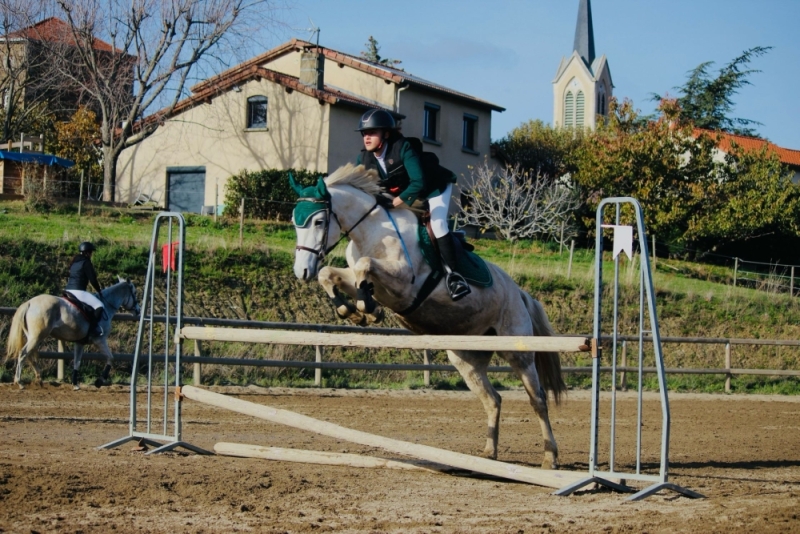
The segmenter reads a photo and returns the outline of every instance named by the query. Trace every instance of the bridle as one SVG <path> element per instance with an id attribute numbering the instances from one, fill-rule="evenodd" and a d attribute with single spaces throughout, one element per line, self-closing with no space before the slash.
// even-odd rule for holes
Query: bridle
<path id="1" fill-rule="evenodd" d="M 135 288 L 133 284 L 129 280 L 127 283 L 130 291 L 130 296 L 132 299 L 133 304 L 132 308 L 126 308 L 130 311 L 135 311 L 136 313 L 140 313 L 138 302 L 136 297 Z"/>
<path id="2" fill-rule="evenodd" d="M 345 238 L 362 222 L 380 205 L 377 199 L 374 205 L 356 221 L 350 229 L 345 231 L 335 212 L 333 213 L 331 199 L 322 199 L 305 197 L 298 199 L 298 202 L 307 202 L 324 205 L 325 221 L 323 236 L 319 246 L 315 249 L 301 245 L 296 245 L 296 250 L 303 250 L 315 254 L 321 261 L 329 253 Z M 329 247 L 325 247 L 328 239 L 331 215 L 335 219 L 337 224 L 342 231 L 342 235 L 337 239 L 335 243 Z M 303 227 L 295 224 L 296 229 Z"/>

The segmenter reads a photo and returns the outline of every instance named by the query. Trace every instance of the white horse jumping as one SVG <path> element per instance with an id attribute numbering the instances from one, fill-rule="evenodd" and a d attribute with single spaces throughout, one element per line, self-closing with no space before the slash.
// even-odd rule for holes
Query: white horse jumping
<path id="1" fill-rule="evenodd" d="M 418 242 L 417 231 L 418 223 L 414 213 L 406 209 L 386 210 L 375 200 L 380 191 L 377 173 L 348 164 L 311 187 L 301 188 L 291 181 L 300 198 L 294 212 L 297 242 L 294 272 L 299 279 L 309 281 L 318 275 L 318 280 L 334 303 L 338 314 L 358 324 L 369 324 L 382 320 L 384 306 L 396 312 L 401 323 L 414 333 L 446 335 L 548 336 L 554 333 L 543 307 L 497 266 L 488 263 L 493 281 L 490 287 L 472 287 L 472 293 L 457 302 L 453 302 L 441 281 L 423 301 L 419 292 L 432 270 L 424 260 Z M 558 468 L 558 448 L 549 422 L 546 391 L 551 392 L 557 403 L 566 389 L 561 374 L 559 354 L 551 352 L 503 352 L 498 353 L 521 379 L 540 424 L 544 442 L 543 468 Z M 489 421 L 484 456 L 497 458 L 501 398 L 488 379 L 487 372 L 492 353 L 483 351 L 448 351 L 448 358 L 483 404 Z M 342 235 L 350 238 L 345 257 L 350 268 L 321 267 L 321 259 L 340 241 Z M 356 304 L 348 303 L 340 292 L 347 294 Z"/>
<path id="2" fill-rule="evenodd" d="M 64 341 L 74 342 L 73 377 L 73 388 L 78 390 L 77 376 L 84 350 L 84 345 L 77 342 L 85 339 L 89 330 L 89 323 L 82 313 L 72 304 L 65 299 L 46 294 L 36 296 L 19 306 L 12 320 L 7 346 L 7 360 L 16 358 L 17 362 L 14 381 L 22 390 L 21 375 L 23 365 L 27 358 L 34 371 L 36 380 L 41 386 L 42 380 L 37 361 L 39 344 L 48 336 Z M 112 319 L 119 309 L 123 308 L 138 315 L 140 311 L 134 284 L 128 280 L 120 278 L 118 283 L 103 290 L 101 294 L 105 309 L 104 317 L 99 324 L 103 331 L 103 336 L 90 338 L 90 342 L 102 353 L 106 356 L 106 364 L 101 377 L 94 384 L 99 387 L 107 380 L 113 360 L 113 355 L 108 346 L 106 339 L 110 330 Z"/>

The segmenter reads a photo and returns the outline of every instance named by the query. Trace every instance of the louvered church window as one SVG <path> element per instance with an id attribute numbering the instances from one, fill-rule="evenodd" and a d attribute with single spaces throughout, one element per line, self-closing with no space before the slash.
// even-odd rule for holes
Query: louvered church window
<path id="1" fill-rule="evenodd" d="M 572 92 L 568 91 L 565 98 L 564 125 L 565 127 L 569 127 L 574 125 L 574 97 Z"/>
<path id="2" fill-rule="evenodd" d="M 577 94 L 575 110 L 575 127 L 584 127 L 584 95 L 583 91 L 579 91 Z"/>

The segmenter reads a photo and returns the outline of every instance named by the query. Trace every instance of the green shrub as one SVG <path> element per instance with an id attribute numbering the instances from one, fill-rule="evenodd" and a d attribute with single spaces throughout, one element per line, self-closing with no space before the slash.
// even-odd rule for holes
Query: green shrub
<path id="1" fill-rule="evenodd" d="M 255 172 L 244 170 L 229 179 L 225 199 L 225 215 L 238 216 L 239 207 L 243 198 L 245 199 L 245 217 L 251 218 L 289 220 L 297 196 L 289 184 L 289 173 L 300 185 L 312 185 L 322 174 L 313 171 L 292 169 L 284 170 L 268 169 Z"/>

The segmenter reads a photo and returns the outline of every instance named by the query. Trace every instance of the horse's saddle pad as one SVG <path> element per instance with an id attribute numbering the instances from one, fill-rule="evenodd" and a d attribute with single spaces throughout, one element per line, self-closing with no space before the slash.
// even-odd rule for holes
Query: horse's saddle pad
<path id="1" fill-rule="evenodd" d="M 76 297 L 71 293 L 67 291 L 62 292 L 62 297 L 78 308 L 78 309 L 84 316 L 88 321 L 94 314 L 94 308 L 83 302 Z"/>
<path id="2" fill-rule="evenodd" d="M 455 238 L 457 253 L 457 272 L 463 276 L 471 285 L 487 288 L 492 286 L 493 280 L 491 273 L 488 266 L 485 261 L 476 254 L 470 251 L 464 249 L 459 238 Z M 425 261 L 430 265 L 432 269 L 443 269 L 441 259 L 436 251 L 425 226 L 419 223 L 418 228 L 418 239 L 420 248 Z"/>

